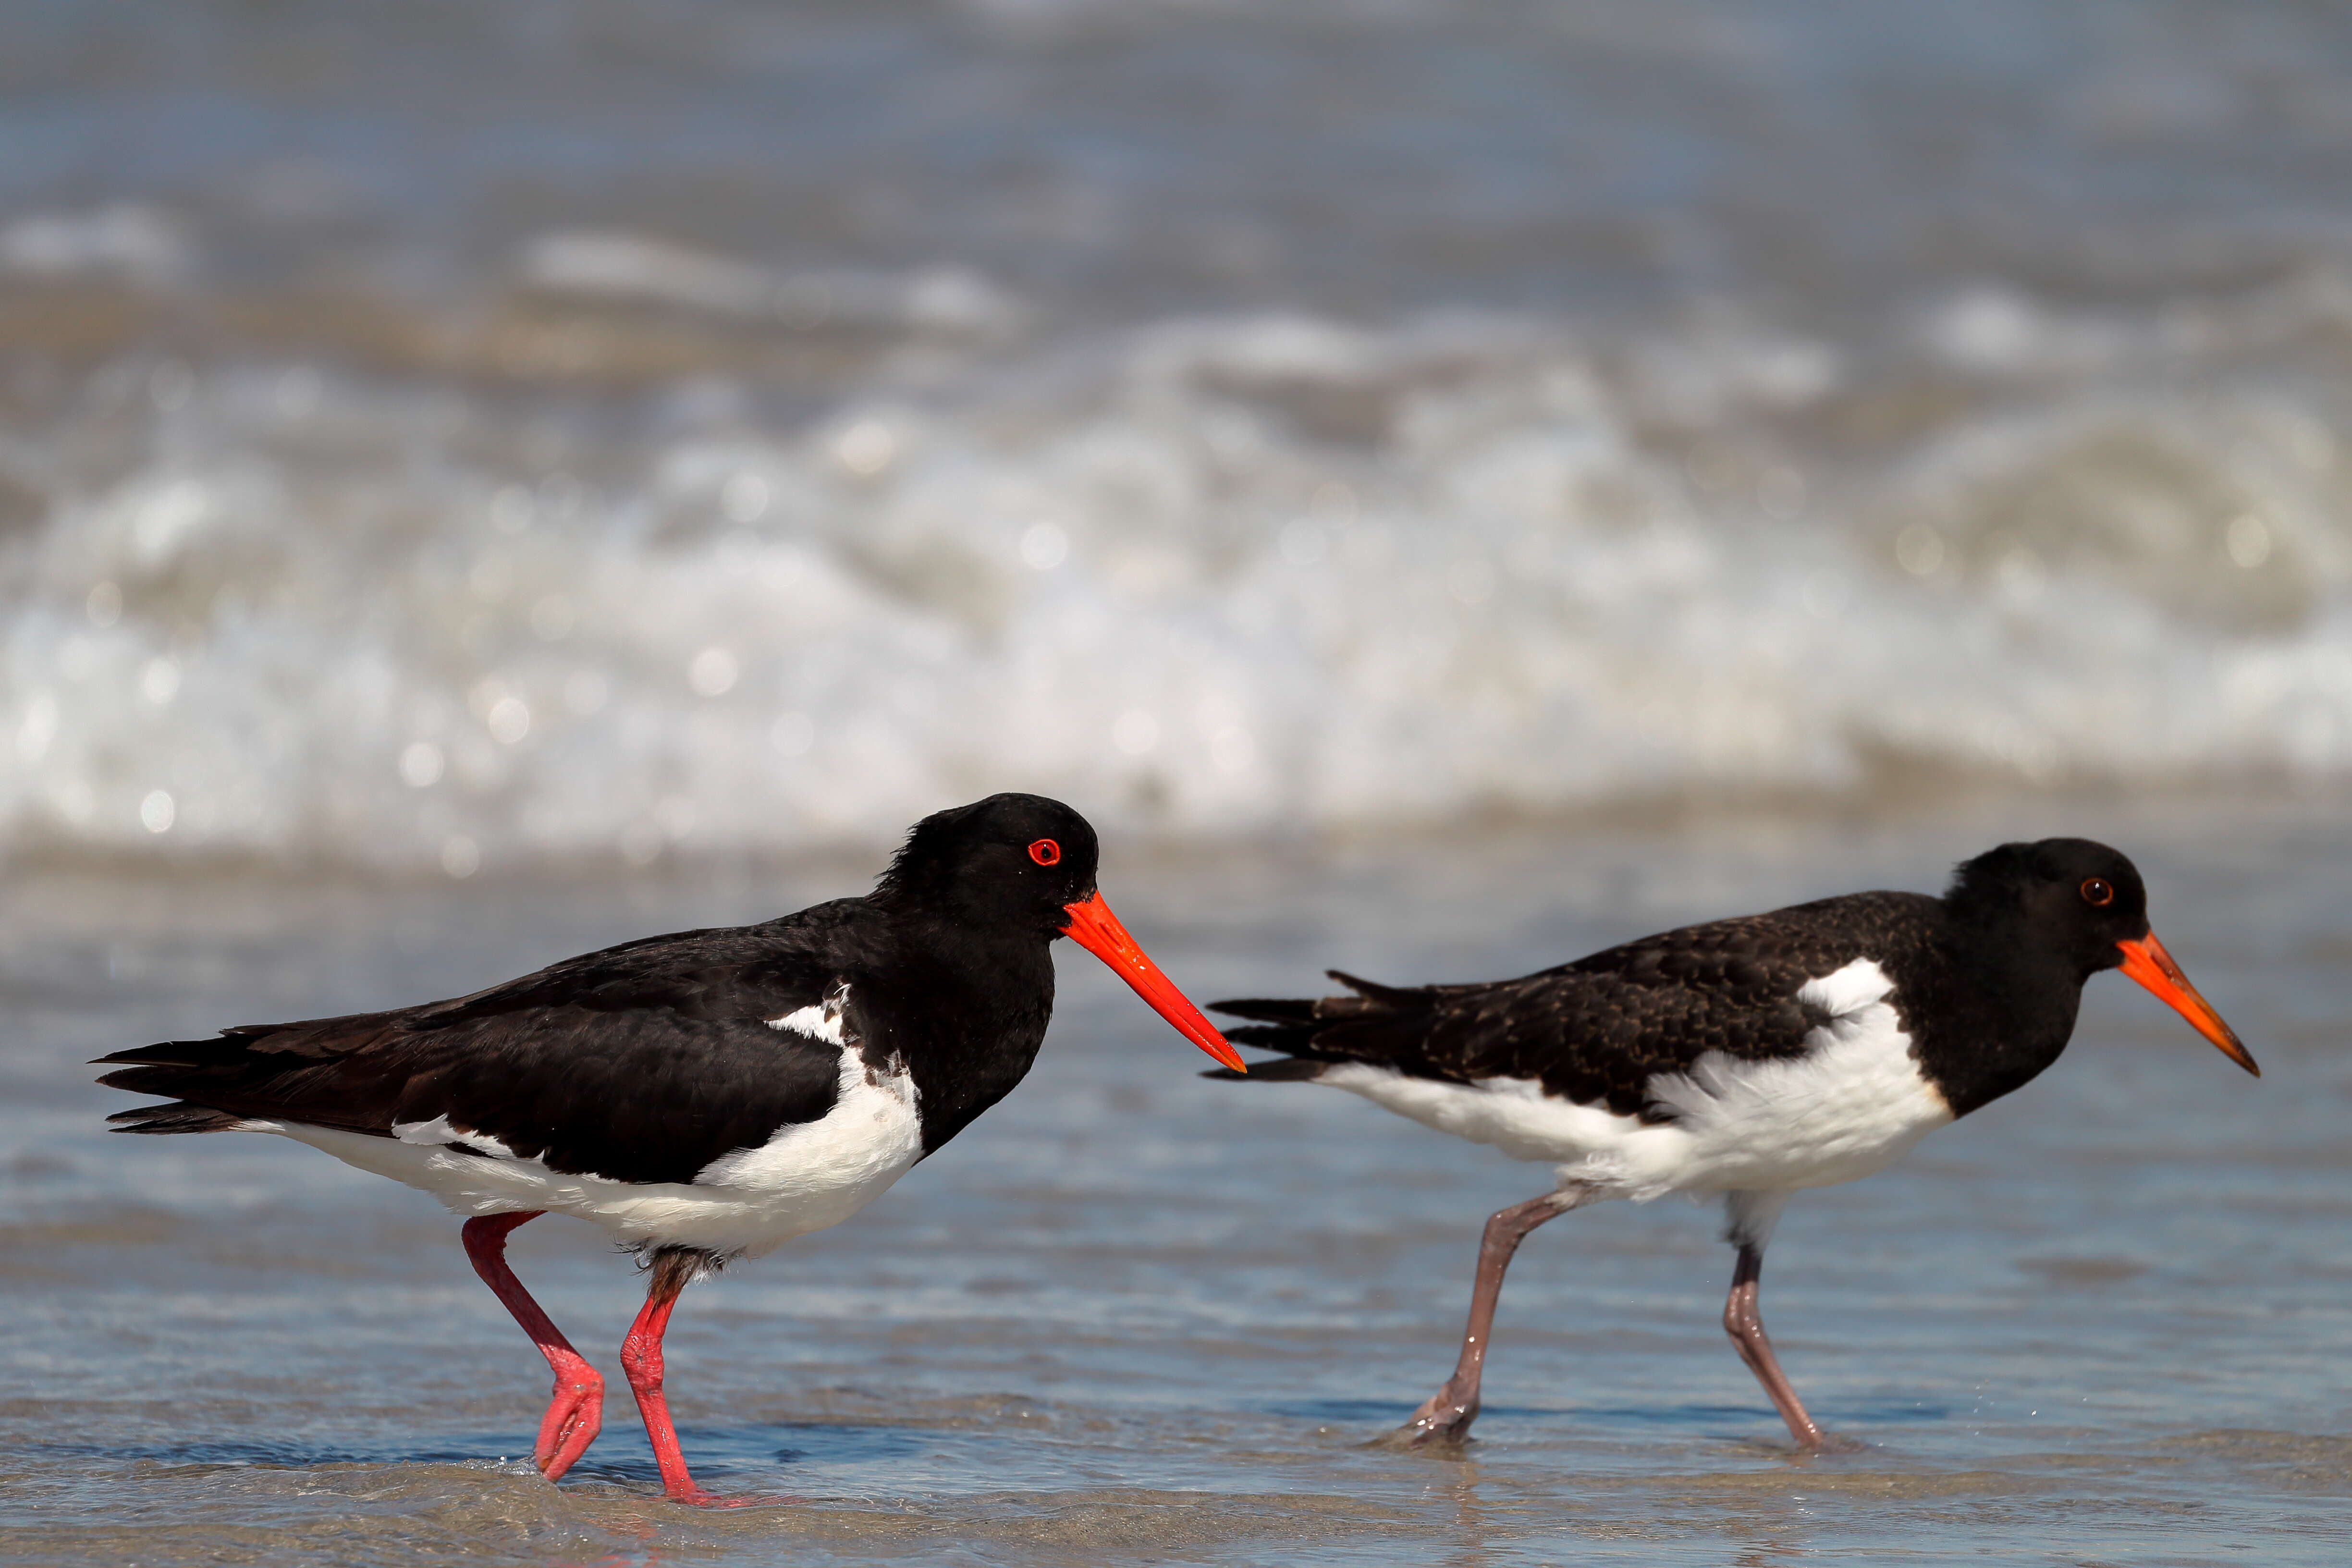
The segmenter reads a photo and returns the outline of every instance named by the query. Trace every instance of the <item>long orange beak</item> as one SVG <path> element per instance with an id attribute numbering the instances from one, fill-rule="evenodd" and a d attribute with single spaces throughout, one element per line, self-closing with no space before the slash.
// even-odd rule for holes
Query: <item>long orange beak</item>
<path id="1" fill-rule="evenodd" d="M 1139 946 L 1097 892 L 1084 900 L 1065 906 L 1071 921 L 1063 932 L 1100 959 L 1178 1031 L 1223 1065 L 1236 1071 L 1246 1071 L 1244 1062 L 1218 1031 Z"/>
<path id="2" fill-rule="evenodd" d="M 2230 1026 L 2192 986 L 2179 965 L 2152 932 L 2141 939 L 2122 941 L 2117 943 L 2124 955 L 2123 973 L 2179 1012 L 2207 1039 L 2250 1073 L 2259 1078 L 2260 1068 Z"/>

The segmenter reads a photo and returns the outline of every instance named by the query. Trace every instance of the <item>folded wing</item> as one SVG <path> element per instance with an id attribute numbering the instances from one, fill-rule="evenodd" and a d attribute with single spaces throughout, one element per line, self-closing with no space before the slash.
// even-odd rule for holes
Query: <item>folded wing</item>
<path id="1" fill-rule="evenodd" d="M 1307 1064 L 1360 1060 L 1417 1076 L 1465 1082 L 1506 1079 L 1538 1081 L 1549 1094 L 1627 1115 L 1657 1116 L 1647 1086 L 1660 1073 L 1682 1072 L 1707 1051 L 1751 1061 L 1799 1056 L 1826 1016 L 1797 996 L 1807 981 L 1832 971 L 1846 960 L 1846 948 L 1874 930 L 1897 931 L 1893 914 L 1915 894 L 1864 894 L 1664 932 L 1524 977 L 1484 984 L 1396 987 L 1328 972 L 1353 994 L 1316 999 L 1243 999 L 1212 1004 L 1213 1009 L 1259 1022 L 1228 1033 L 1235 1044 L 1265 1047 Z M 1253 1068 L 1252 1079 L 1313 1076 L 1313 1066 L 1285 1071 L 1279 1063 L 1271 1074 Z"/>
<path id="2" fill-rule="evenodd" d="M 719 1155 L 761 1145 L 782 1127 L 823 1118 L 838 1098 L 843 1050 L 861 1041 L 863 1019 L 827 950 L 848 910 L 825 905 L 764 926 L 676 933 L 584 955 L 464 998 L 381 1013 L 231 1028 L 210 1039 L 168 1042 L 110 1055 L 105 1085 L 173 1098 L 110 1117 L 122 1131 L 158 1133 L 225 1130 L 253 1121 L 303 1123 L 390 1138 L 439 1140 L 542 1162 L 552 1170 L 627 1182 L 688 1182 Z"/>

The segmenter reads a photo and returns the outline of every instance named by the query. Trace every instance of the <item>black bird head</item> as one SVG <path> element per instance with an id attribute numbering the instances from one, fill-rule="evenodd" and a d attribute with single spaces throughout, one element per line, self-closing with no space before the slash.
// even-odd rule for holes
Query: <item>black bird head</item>
<path id="1" fill-rule="evenodd" d="M 2153 932 L 2147 918 L 2145 883 L 2128 858 L 2106 846 L 2084 839 L 2055 838 L 2004 845 L 1961 864 L 1944 900 L 1954 915 L 2017 951 L 2030 950 L 2068 964 L 2077 984 L 2102 970 L 2117 968 L 2178 1011 L 2206 1038 L 2252 1074 L 2260 1070 L 2238 1037 L 2192 985 Z"/>
<path id="2" fill-rule="evenodd" d="M 1093 827 L 1071 807 L 1044 796 L 1007 793 L 934 814 L 917 824 L 875 889 L 875 901 L 896 910 L 917 910 L 989 930 L 1033 931 L 1045 942 L 1065 934 L 1099 957 L 1185 1037 L 1228 1068 L 1241 1068 L 1241 1059 L 1221 1035 L 1150 959 L 1118 922 L 1097 889 L 1098 842 Z"/>
<path id="3" fill-rule="evenodd" d="M 917 824 L 877 886 L 876 899 L 888 906 L 921 909 L 990 927 L 1034 931 L 1049 941 L 1068 924 L 1066 907 L 1095 892 L 1098 854 L 1097 836 L 1082 816 L 1062 803 L 1032 795 L 1004 794 L 933 814 Z"/>

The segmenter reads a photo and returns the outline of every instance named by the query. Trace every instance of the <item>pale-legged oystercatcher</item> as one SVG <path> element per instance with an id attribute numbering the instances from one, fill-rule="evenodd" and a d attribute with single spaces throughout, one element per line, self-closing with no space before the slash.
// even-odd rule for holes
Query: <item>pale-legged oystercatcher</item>
<path id="1" fill-rule="evenodd" d="M 112 1115 L 121 1131 L 151 1133 L 247 1131 L 278 1133 L 433 1194 L 466 1219 L 462 1237 L 475 1268 L 541 1351 L 556 1375 L 533 1461 L 552 1480 L 579 1458 L 600 1428 L 603 1381 L 520 1284 L 503 1258 L 508 1234 L 544 1212 L 570 1214 L 604 1226 L 646 1261 L 649 1290 L 620 1354 L 669 1497 L 704 1502 L 683 1458 L 663 1396 L 662 1335 L 681 1288 L 705 1272 L 849 1218 L 1022 1081 L 1042 1045 L 1054 999 L 1050 942 L 1066 934 L 1103 960 L 1186 1037 L 1234 1069 L 1242 1059 L 1124 931 L 1097 890 L 1097 837 L 1066 805 L 1034 795 L 1003 795 L 923 819 L 867 896 L 830 901 L 762 924 L 657 936 L 591 953 L 459 999 L 361 1016 L 226 1029 L 216 1038 L 165 1043 L 107 1056 L 104 1085 L 176 1098 Z"/>
<path id="2" fill-rule="evenodd" d="M 1407 1444 L 1461 1437 L 1478 1413 L 1481 1370 L 1505 1270 L 1523 1237 L 1554 1216 L 1606 1198 L 1722 1193 L 1737 1262 L 1723 1321 L 1732 1342 L 1804 1449 L 1830 1445 L 1782 1373 L 1759 1316 L 1759 1268 L 1775 1221 L 1794 1191 L 1851 1181 L 1885 1168 L 1927 1132 L 2024 1085 L 2056 1060 L 2074 1031 L 2083 983 L 2098 971 L 2120 967 L 2252 1074 L 2260 1071 L 2235 1035 L 2192 987 L 2148 927 L 2142 878 L 2120 852 L 2083 839 L 2007 844 L 1963 864 L 1942 899 L 1904 892 L 1859 893 L 1665 932 L 1520 979 L 1397 988 L 1329 972 L 1355 994 L 1318 1000 L 1234 1000 L 1212 1007 L 1264 1024 L 1230 1032 L 1234 1041 L 1278 1049 L 1290 1059 L 1257 1063 L 1253 1080 L 1308 1079 L 1349 1090 L 1435 1129 L 1558 1167 L 1555 1189 L 1489 1217 L 1483 1235 L 1465 1336 L 1453 1376 L 1392 1436 Z"/>

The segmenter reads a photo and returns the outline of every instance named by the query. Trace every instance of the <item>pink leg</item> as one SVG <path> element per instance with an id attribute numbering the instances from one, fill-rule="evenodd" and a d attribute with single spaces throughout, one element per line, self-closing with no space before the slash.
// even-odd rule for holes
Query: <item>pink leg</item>
<path id="1" fill-rule="evenodd" d="M 1571 1185 L 1490 1215 L 1483 1234 L 1469 1317 L 1456 1367 L 1448 1381 L 1402 1426 L 1381 1440 L 1386 1446 L 1416 1447 L 1431 1443 L 1454 1443 L 1464 1438 L 1478 1412 L 1484 1360 L 1490 1342 L 1493 1319 L 1506 1271 L 1522 1239 L 1536 1227 L 1584 1204 L 1591 1196 L 1587 1189 Z"/>
<path id="2" fill-rule="evenodd" d="M 650 1271 L 646 1300 L 625 1340 L 620 1358 L 643 1417 L 667 1497 L 694 1504 L 719 1504 L 721 1500 L 702 1490 L 690 1476 L 668 1412 L 663 1387 L 664 1367 L 662 1339 L 678 1295 L 703 1260 L 699 1255 L 681 1250 L 658 1253 Z"/>
<path id="3" fill-rule="evenodd" d="M 581 1457 L 601 1430 L 603 1377 L 582 1357 L 526 1290 L 505 1261 L 505 1249 L 508 1234 L 544 1211 L 530 1211 L 469 1219 L 463 1227 L 463 1240 L 473 1267 L 544 1355 L 555 1376 L 551 1400 L 540 1426 L 532 1462 L 549 1480 L 556 1480 Z"/>
<path id="4" fill-rule="evenodd" d="M 1815 1452 L 1849 1452 L 1862 1446 L 1824 1433 L 1805 1409 L 1780 1365 L 1762 1325 L 1759 1302 L 1762 1253 L 1759 1247 L 1742 1242 L 1739 1246 L 1734 1280 L 1727 1300 L 1724 1325 L 1737 1350 L 1785 1420 L 1800 1449 Z"/>

